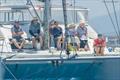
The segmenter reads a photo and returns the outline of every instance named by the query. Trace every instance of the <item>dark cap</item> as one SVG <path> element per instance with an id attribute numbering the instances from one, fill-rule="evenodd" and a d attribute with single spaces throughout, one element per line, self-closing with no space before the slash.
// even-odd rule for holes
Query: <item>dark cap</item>
<path id="1" fill-rule="evenodd" d="M 98 37 L 102 37 L 102 34 L 98 34 Z"/>

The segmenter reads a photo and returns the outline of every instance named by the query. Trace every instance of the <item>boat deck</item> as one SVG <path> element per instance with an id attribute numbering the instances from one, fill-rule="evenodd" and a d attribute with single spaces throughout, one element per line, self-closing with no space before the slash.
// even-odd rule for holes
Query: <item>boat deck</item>
<path id="1" fill-rule="evenodd" d="M 7 63 L 13 63 L 13 64 L 17 63 L 21 64 L 19 63 L 29 63 L 33 62 L 32 63 L 36 62 L 40 62 L 45 61 L 43 62 L 48 61 L 46 62 L 54 60 L 62 61 L 65 60 L 63 61 L 67 61 L 74 60 L 72 61 L 81 60 L 83 61 L 84 60 L 90 61 L 90 60 L 94 61 L 92 60 L 96 60 L 100 59 L 98 60 L 109 59 L 116 59 L 120 58 L 120 54 L 119 52 L 117 53 L 115 52 L 107 53 L 106 52 L 104 56 L 95 56 L 95 54 L 90 52 L 91 51 L 75 51 L 70 53 L 72 54 L 68 55 L 70 56 L 66 55 L 65 51 L 54 51 L 50 52 L 49 50 L 36 51 L 30 50 L 25 50 L 24 52 L 20 53 L 13 51 L 15 52 L 7 53 L 2 53 L 1 56 L 2 60 Z"/>

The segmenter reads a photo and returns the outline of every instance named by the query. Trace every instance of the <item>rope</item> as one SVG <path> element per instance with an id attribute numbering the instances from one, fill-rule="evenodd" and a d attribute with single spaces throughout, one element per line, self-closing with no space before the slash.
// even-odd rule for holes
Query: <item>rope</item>
<path id="1" fill-rule="evenodd" d="M 14 79 L 14 80 L 18 80 L 12 72 L 6 65 L 3 61 L 1 62 L 2 64 L 5 68 L 12 76 Z"/>
<path id="2" fill-rule="evenodd" d="M 39 16 L 31 0 L 27 0 L 27 4 L 28 3 L 32 6 L 35 13 L 41 23 L 42 23 L 42 21 Z"/>

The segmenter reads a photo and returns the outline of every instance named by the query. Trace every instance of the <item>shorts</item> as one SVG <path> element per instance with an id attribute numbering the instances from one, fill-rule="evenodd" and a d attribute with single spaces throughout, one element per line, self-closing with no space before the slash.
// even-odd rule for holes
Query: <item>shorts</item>
<path id="1" fill-rule="evenodd" d="M 85 48 L 85 47 L 87 44 L 88 40 L 80 40 L 80 48 Z"/>
<path id="2" fill-rule="evenodd" d="M 68 43 L 76 43 L 76 44 L 80 43 L 79 38 L 75 36 L 76 37 L 68 37 L 67 40 L 68 38 Z"/>
<path id="3" fill-rule="evenodd" d="M 37 35 L 39 36 L 34 37 L 36 36 L 32 36 L 31 35 L 30 40 L 34 39 L 38 42 L 40 42 L 40 40 L 44 38 L 43 37 L 42 35 Z"/>
<path id="4" fill-rule="evenodd" d="M 36 37 L 31 35 L 30 34 L 30 39 L 37 38 L 41 37 L 39 36 L 43 37 L 43 35 L 40 34 L 36 35 Z"/>
<path id="5" fill-rule="evenodd" d="M 23 42 L 24 40 L 22 37 L 18 36 L 14 37 L 11 39 L 17 42 Z"/>
<path id="6" fill-rule="evenodd" d="M 54 39 L 54 43 L 56 49 L 57 47 L 57 43 L 60 38 L 62 41 L 62 36 L 58 36 L 60 37 L 56 37 L 52 38 Z"/>

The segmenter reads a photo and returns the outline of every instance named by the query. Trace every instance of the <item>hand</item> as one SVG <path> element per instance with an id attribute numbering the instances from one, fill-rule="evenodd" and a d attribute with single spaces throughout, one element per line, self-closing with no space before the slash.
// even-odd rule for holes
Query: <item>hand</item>
<path id="1" fill-rule="evenodd" d="M 36 37 L 38 36 L 34 34 L 34 37 Z"/>
<path id="2" fill-rule="evenodd" d="M 38 36 L 38 34 L 34 34 L 34 37 L 37 38 Z"/>
<path id="3" fill-rule="evenodd" d="M 18 33 L 12 32 L 12 35 L 16 36 L 17 34 Z"/>
<path id="4" fill-rule="evenodd" d="M 20 35 L 24 34 L 22 33 L 24 32 L 18 32 L 15 34 Z"/>

